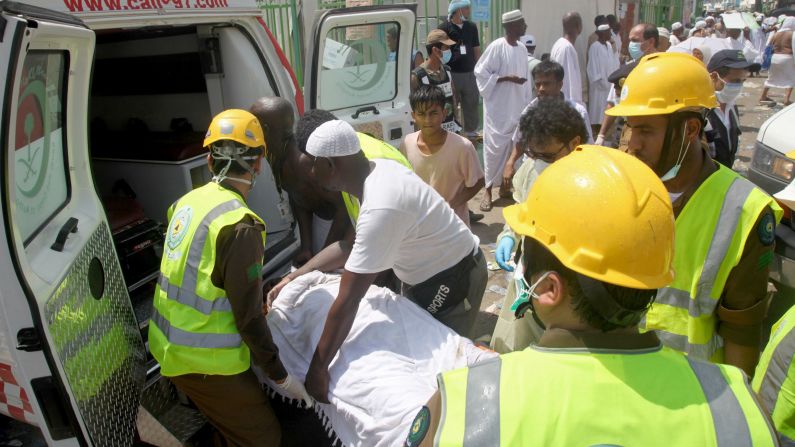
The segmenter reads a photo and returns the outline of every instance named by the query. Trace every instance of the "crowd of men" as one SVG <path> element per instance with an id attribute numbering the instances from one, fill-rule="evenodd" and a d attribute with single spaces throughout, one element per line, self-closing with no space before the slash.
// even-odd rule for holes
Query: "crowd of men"
<path id="1" fill-rule="evenodd" d="M 761 329 L 770 299 L 767 290 L 776 225 L 784 212 L 772 198 L 732 170 L 740 122 L 735 102 L 746 78 L 761 67 L 745 55 L 749 37 L 738 48 L 665 51 L 701 34 L 726 32 L 726 40 L 742 36 L 714 19 L 697 22 L 690 32 L 675 22 L 670 32 L 642 22 L 629 29 L 624 53 L 620 25 L 615 16 L 595 18 L 583 84 L 575 43 L 584 28 L 578 12 L 562 17 L 563 33 L 547 57 L 535 58 L 536 43 L 518 9 L 502 15 L 504 34 L 482 52 L 467 0 L 451 2 L 448 20 L 426 37 L 427 58 L 412 71 L 410 103 L 417 131 L 405 136 L 399 149 L 362 133 L 324 109 L 307 111 L 298 121 L 288 100 L 262 97 L 247 110 L 228 110 L 214 117 L 204 142 L 214 180 L 177 201 L 169 211 L 169 233 L 182 235 L 165 249 L 149 338 L 152 353 L 178 388 L 188 395 L 232 445 L 279 445 L 280 425 L 249 365 L 258 365 L 286 397 L 329 404 L 329 366 L 347 337 L 364 293 L 374 284 L 394 289 L 462 336 L 470 338 L 487 283 L 487 264 L 471 225 L 467 202 L 485 187 L 481 210 L 492 208 L 491 187 L 517 203 L 504 209 L 505 227 L 496 242 L 495 261 L 513 275 L 490 346 L 500 357 L 439 375 L 439 389 L 418 412 L 405 443 L 411 445 L 792 445 L 795 434 L 795 381 L 788 374 L 795 350 L 795 322 L 784 319 L 760 359 Z M 284 369 L 264 318 L 268 308 L 290 282 L 311 271 L 341 271 L 341 283 L 303 381 Z M 279 187 L 288 192 L 300 228 L 302 249 L 295 270 L 262 292 L 264 222 L 244 202 L 258 174 L 270 164 Z M 477 98 L 483 99 L 483 169 L 472 142 L 478 127 Z M 172 294 L 188 273 L 198 284 L 191 298 Z M 198 261 L 190 256 L 199 238 L 210 261 Z"/>

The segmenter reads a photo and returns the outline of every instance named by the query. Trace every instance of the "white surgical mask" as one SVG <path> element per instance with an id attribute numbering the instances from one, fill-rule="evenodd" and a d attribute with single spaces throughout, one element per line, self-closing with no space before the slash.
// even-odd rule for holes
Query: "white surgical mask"
<path id="1" fill-rule="evenodd" d="M 731 83 L 721 79 L 724 84 L 723 89 L 715 92 L 719 102 L 725 104 L 729 104 L 734 103 L 741 92 L 743 88 L 743 83 Z"/>
<path id="2" fill-rule="evenodd" d="M 516 288 L 516 298 L 511 307 L 511 311 L 514 312 L 518 319 L 520 318 L 524 312 L 521 312 L 522 310 L 526 311 L 528 308 L 524 308 L 524 304 L 529 304 L 529 310 L 533 308 L 531 299 L 537 299 L 539 298 L 535 291 L 535 290 L 542 281 L 548 277 L 551 272 L 546 272 L 536 281 L 531 285 L 528 284 L 525 278 L 525 270 L 521 259 L 514 270 L 514 280 Z M 522 314 L 516 315 L 517 310 L 519 309 Z"/>
<path id="3" fill-rule="evenodd" d="M 638 60 L 644 56 L 644 52 L 641 48 L 641 42 L 630 42 L 628 45 L 628 50 L 630 57 L 634 60 Z"/>
<path id="4" fill-rule="evenodd" d="M 670 170 L 660 177 L 661 181 L 665 182 L 673 179 L 677 176 L 685 157 L 690 146 L 690 142 L 689 141 L 686 148 L 684 148 L 685 133 L 685 129 L 683 129 L 682 134 L 682 141 L 680 145 L 680 150 L 677 159 L 676 163 Z"/>

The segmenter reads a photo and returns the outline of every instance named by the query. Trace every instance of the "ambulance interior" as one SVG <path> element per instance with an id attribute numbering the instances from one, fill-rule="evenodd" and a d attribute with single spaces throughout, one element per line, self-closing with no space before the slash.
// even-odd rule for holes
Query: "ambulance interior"
<path id="1" fill-rule="evenodd" d="M 127 286 L 144 340 L 146 336 L 155 284 L 158 274 L 168 207 L 191 189 L 207 183 L 211 178 L 202 144 L 205 133 L 213 115 L 227 108 L 248 108 L 257 97 L 276 95 L 275 83 L 264 56 L 244 29 L 228 24 L 214 25 L 98 30 L 91 90 L 89 130 L 93 172 L 98 191 L 106 210 Z M 259 177 L 248 204 L 269 224 L 265 260 L 280 260 L 276 264 L 289 266 L 290 250 L 297 244 L 294 227 L 285 195 L 277 192 L 270 168 L 265 168 Z M 157 365 L 150 356 L 148 368 L 152 376 L 156 375 Z M 263 274 L 273 274 L 273 267 L 266 264 Z"/>

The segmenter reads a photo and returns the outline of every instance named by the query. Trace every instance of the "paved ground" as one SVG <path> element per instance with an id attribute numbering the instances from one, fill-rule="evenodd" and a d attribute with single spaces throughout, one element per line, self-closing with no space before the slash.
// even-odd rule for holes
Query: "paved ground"
<path id="1" fill-rule="evenodd" d="M 776 106 L 759 105 L 758 101 L 763 85 L 765 74 L 760 77 L 750 78 L 746 81 L 744 90 L 738 101 L 742 134 L 740 142 L 740 147 L 734 168 L 742 174 L 746 172 L 750 163 L 758 130 L 765 121 L 776 112 L 782 109 L 783 96 L 784 90 L 771 90 L 770 97 L 778 102 Z M 505 293 L 505 289 L 510 279 L 510 275 L 501 270 L 490 271 L 487 289 L 481 305 L 481 313 L 477 321 L 475 329 L 475 338 L 491 336 Z M 472 229 L 481 240 L 481 247 L 488 261 L 494 265 L 494 246 L 497 236 L 502 230 L 504 223 L 502 212 L 504 207 L 514 203 L 509 200 L 501 199 L 494 202 L 494 207 L 491 212 L 486 213 L 483 220 L 474 224 Z M 482 197 L 482 191 L 469 202 L 471 210 L 476 211 Z"/>

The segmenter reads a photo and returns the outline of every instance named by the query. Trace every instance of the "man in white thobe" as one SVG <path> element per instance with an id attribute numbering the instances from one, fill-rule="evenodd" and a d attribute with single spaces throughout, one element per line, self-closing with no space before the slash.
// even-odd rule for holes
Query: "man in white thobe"
<path id="1" fill-rule="evenodd" d="M 619 68 L 613 55 L 613 49 L 609 41 L 611 34 L 609 25 L 605 24 L 597 27 L 597 40 L 593 42 L 588 51 L 587 75 L 589 82 L 589 91 L 588 112 L 590 119 L 590 124 L 596 133 L 604 116 L 604 112 L 612 85 L 608 80 L 609 75 Z"/>
<path id="2" fill-rule="evenodd" d="M 578 55 L 574 46 L 574 42 L 582 31 L 582 20 L 578 12 L 572 12 L 566 14 L 563 18 L 563 24 L 564 36 L 558 39 L 553 46 L 550 53 L 550 59 L 557 62 L 563 66 L 565 75 L 564 79 L 563 92 L 565 98 L 583 104 L 581 75 Z"/>
<path id="3" fill-rule="evenodd" d="M 680 22 L 674 22 L 671 27 L 671 34 L 669 38 L 670 43 L 671 47 L 677 45 L 683 41 L 684 37 L 684 25 Z"/>
<path id="4" fill-rule="evenodd" d="M 744 56 L 747 61 L 753 61 L 759 53 L 753 46 L 750 40 L 744 37 L 742 29 L 730 28 L 727 31 L 727 35 L 726 40 L 730 49 L 742 51 Z"/>
<path id="5" fill-rule="evenodd" d="M 510 180 L 505 184 L 502 179 L 504 165 L 512 150 L 512 136 L 519 120 L 521 111 L 533 98 L 529 72 L 526 48 L 519 40 L 526 30 L 524 18 L 518 9 L 503 14 L 502 20 L 505 36 L 494 41 L 488 46 L 476 65 L 474 71 L 478 88 L 483 99 L 485 193 L 480 206 L 481 210 L 488 211 L 492 206 L 491 188 L 496 183 L 500 183 L 500 196 L 510 197 Z"/>

